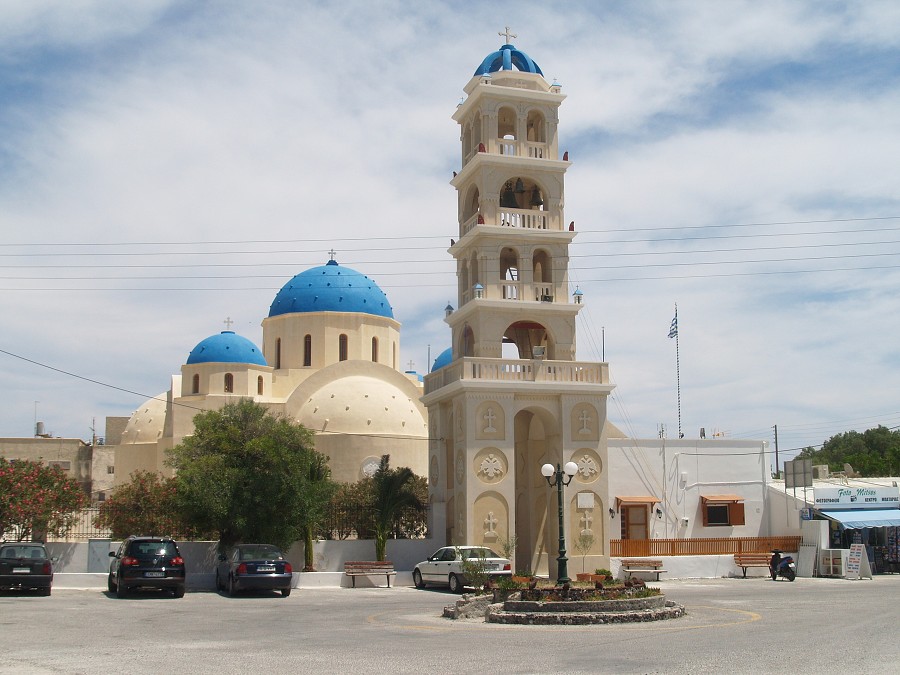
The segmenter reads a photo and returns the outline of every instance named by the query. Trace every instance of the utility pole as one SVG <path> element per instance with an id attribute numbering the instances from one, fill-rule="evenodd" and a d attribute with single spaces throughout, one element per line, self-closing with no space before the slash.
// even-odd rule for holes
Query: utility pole
<path id="1" fill-rule="evenodd" d="M 779 465 L 779 453 L 778 442 L 777 423 L 774 427 L 775 458 L 775 476 L 776 478 L 780 476 Z"/>

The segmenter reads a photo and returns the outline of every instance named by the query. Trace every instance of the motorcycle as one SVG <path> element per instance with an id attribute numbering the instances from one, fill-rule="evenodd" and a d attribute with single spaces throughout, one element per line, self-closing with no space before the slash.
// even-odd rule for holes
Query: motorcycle
<path id="1" fill-rule="evenodd" d="M 796 565 L 791 555 L 782 555 L 782 551 L 775 549 L 771 558 L 769 566 L 772 579 L 774 582 L 780 576 L 792 582 L 796 577 Z"/>

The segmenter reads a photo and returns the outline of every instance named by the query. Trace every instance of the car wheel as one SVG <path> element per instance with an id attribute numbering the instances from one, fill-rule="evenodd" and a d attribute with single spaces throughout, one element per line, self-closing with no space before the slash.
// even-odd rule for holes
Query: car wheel
<path id="1" fill-rule="evenodd" d="M 229 575 L 227 586 L 227 592 L 230 597 L 234 597 L 237 593 L 233 577 Z"/>
<path id="2" fill-rule="evenodd" d="M 185 585 L 177 585 L 173 590 L 173 597 L 177 599 L 183 597 L 185 593 Z"/>
<path id="3" fill-rule="evenodd" d="M 41 589 L 40 594 L 43 596 L 50 596 L 51 594 L 51 587 L 48 586 L 48 587 Z"/>
<path id="4" fill-rule="evenodd" d="M 456 574 L 450 574 L 449 579 L 449 587 L 451 592 L 456 593 L 462 593 L 464 588 L 462 583 L 459 578 Z"/>
<path id="5" fill-rule="evenodd" d="M 413 577 L 414 586 L 419 589 L 425 588 L 425 584 L 422 578 L 421 571 L 417 568 L 413 572 L 412 579 Z"/>
<path id="6" fill-rule="evenodd" d="M 112 593 L 116 592 L 116 583 L 114 582 L 114 578 L 111 572 L 108 576 L 108 590 L 111 594 Z"/>
<path id="7" fill-rule="evenodd" d="M 218 592 L 222 592 L 220 591 L 224 590 L 219 574 L 218 570 L 216 570 L 215 575 L 215 590 Z"/>
<path id="8" fill-rule="evenodd" d="M 282 598 L 283 597 L 288 597 L 291 593 L 291 588 L 283 588 L 285 589 L 281 589 Z"/>
<path id="9" fill-rule="evenodd" d="M 128 589 L 121 579 L 118 579 L 116 586 L 116 596 L 121 599 L 126 598 L 128 593 Z"/>

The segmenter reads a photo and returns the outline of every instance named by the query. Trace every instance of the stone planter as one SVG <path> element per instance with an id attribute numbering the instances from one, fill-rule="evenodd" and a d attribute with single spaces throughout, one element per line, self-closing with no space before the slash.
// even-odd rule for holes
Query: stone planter
<path id="1" fill-rule="evenodd" d="M 508 612 L 527 613 L 541 612 L 546 613 L 585 613 L 638 612 L 666 607 L 666 598 L 662 595 L 643 598 L 631 598 L 608 600 L 565 601 L 548 601 L 544 602 L 507 599 L 504 605 L 504 610 Z"/>

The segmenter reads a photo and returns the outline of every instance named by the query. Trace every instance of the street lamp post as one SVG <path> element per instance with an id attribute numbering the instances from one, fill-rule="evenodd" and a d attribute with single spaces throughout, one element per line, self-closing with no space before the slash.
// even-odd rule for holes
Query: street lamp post
<path id="1" fill-rule="evenodd" d="M 578 469 L 577 465 L 570 461 L 562 469 L 558 463 L 555 468 L 549 463 L 542 466 L 541 472 L 551 488 L 556 486 L 558 495 L 559 543 L 558 567 L 557 584 L 563 584 L 570 582 L 567 570 L 567 561 L 564 527 L 564 514 L 563 487 L 568 486 L 571 482 Z"/>

